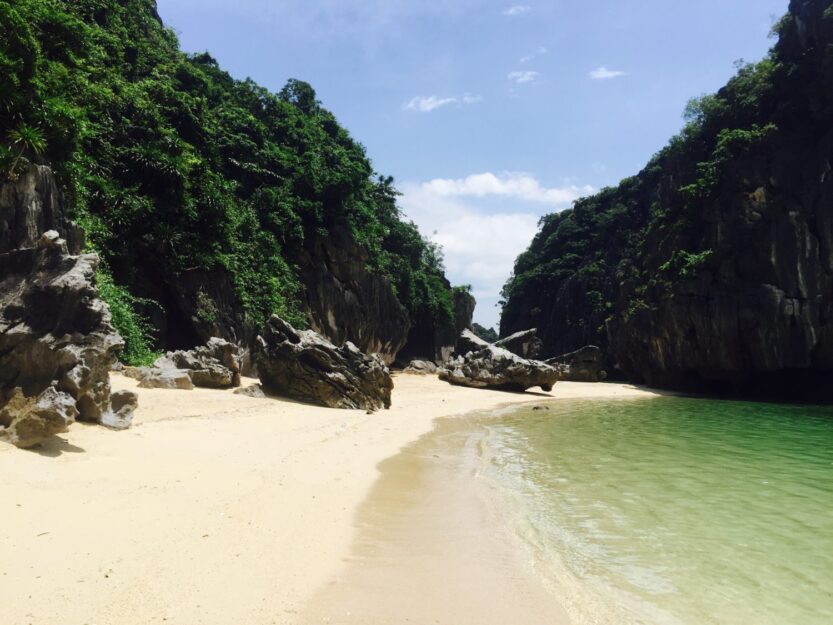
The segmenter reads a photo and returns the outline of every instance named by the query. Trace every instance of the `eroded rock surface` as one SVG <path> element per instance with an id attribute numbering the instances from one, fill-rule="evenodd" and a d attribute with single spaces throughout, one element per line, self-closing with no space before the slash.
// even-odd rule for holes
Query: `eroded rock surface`
<path id="1" fill-rule="evenodd" d="M 561 370 L 561 380 L 565 381 L 588 382 L 601 382 L 608 376 L 604 368 L 604 356 L 600 348 L 593 346 L 586 346 L 576 351 L 546 360 L 546 363 Z"/>
<path id="2" fill-rule="evenodd" d="M 556 368 L 538 361 L 525 359 L 495 345 L 488 345 L 478 351 L 471 351 L 448 362 L 439 372 L 439 378 L 453 384 L 477 388 L 485 388 L 521 392 L 533 387 L 540 387 L 545 391 L 550 391 L 560 376 L 560 371 Z"/>
<path id="3" fill-rule="evenodd" d="M 533 328 L 531 329 L 517 332 L 505 338 L 499 340 L 494 343 L 495 346 L 505 349 L 523 358 L 530 359 L 535 359 L 540 355 L 543 345 L 542 341 L 537 334 L 537 329 Z"/>
<path id="4" fill-rule="evenodd" d="M 476 335 L 473 331 L 466 329 L 461 332 L 457 339 L 454 352 L 456 356 L 464 356 L 470 352 L 479 351 L 490 346 L 490 344 Z"/>
<path id="5" fill-rule="evenodd" d="M 428 375 L 436 373 L 438 369 L 437 365 L 434 362 L 425 360 L 413 360 L 404 368 L 404 373 L 418 375 Z"/>
<path id="6" fill-rule="evenodd" d="M 335 408 L 375 410 L 390 407 L 393 383 L 388 370 L 381 358 L 376 355 L 366 355 L 349 341 L 338 348 L 313 330 L 299 331 L 277 316 L 272 316 L 266 324 L 262 335 L 258 337 L 257 367 L 262 385 L 267 392 L 319 405 Z"/>
<path id="7" fill-rule="evenodd" d="M 194 386 L 208 388 L 225 389 L 241 386 L 241 367 L 243 354 L 241 348 L 221 338 L 212 337 L 206 345 L 197 347 L 191 350 L 171 352 L 156 361 L 155 365 L 161 368 L 186 370 Z"/>
<path id="8" fill-rule="evenodd" d="M 63 217 L 59 195 L 49 167 L 31 165 L 16 181 L 0 186 L 0 437 L 20 447 L 31 447 L 58 433 L 64 432 L 75 419 L 121 428 L 129 426 L 136 396 L 118 395 L 114 409 L 108 373 L 124 343 L 111 325 L 110 311 L 99 296 L 94 282 L 99 259 L 94 255 L 81 253 L 83 233 Z"/>

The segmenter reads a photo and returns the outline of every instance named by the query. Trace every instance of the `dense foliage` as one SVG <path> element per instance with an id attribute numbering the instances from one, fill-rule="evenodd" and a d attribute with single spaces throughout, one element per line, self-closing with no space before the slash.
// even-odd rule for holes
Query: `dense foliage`
<path id="1" fill-rule="evenodd" d="M 820 33 L 828 33 L 833 25 L 833 11 L 830 0 L 794 0 L 790 12 L 773 30 L 781 39 L 766 58 L 757 64 L 738 63 L 738 72 L 720 92 L 692 100 L 685 111 L 685 127 L 639 174 L 578 202 L 569 210 L 545 216 L 531 247 L 517 258 L 514 273 L 503 289 L 502 335 L 536 325 L 544 335 L 547 352 L 568 352 L 588 343 L 607 345 L 612 327 L 621 328 L 642 311 L 653 310 L 706 272 L 732 281 L 727 271 L 736 265 L 737 244 L 726 236 L 746 197 L 754 199 L 759 182 L 752 184 L 790 144 L 801 145 L 807 154 L 817 149 L 813 137 L 822 136 L 829 124 L 830 96 L 823 86 L 830 83 L 833 59 L 830 46 L 813 47 L 807 38 L 807 23 L 798 23 L 797 10 L 819 22 L 812 25 Z"/>
<path id="2" fill-rule="evenodd" d="M 160 297 L 158 283 L 198 267 L 229 274 L 249 322 L 259 325 L 270 313 L 279 313 L 295 323 L 304 323 L 297 296 L 301 287 L 293 260 L 311 236 L 325 236 L 331 228 L 346 228 L 369 251 L 371 268 L 390 277 L 411 317 L 450 316 L 451 299 L 439 255 L 398 212 L 391 179 L 376 177 L 364 150 L 317 100 L 310 85 L 293 79 L 276 95 L 248 80 L 233 80 L 209 54 L 187 55 L 179 51 L 177 39 L 159 20 L 153 0 L 0 0 L 0 167 L 12 177 L 22 158 L 41 157 L 55 168 L 74 217 L 85 226 L 91 246 L 102 254 L 115 282 L 105 280 L 104 295 L 127 294 L 110 302 L 115 308 L 134 312 L 115 319 L 128 343 L 128 355 L 147 352 L 147 333 L 137 320 L 135 303 Z M 208 307 L 201 313 L 208 319 L 215 313 Z"/>

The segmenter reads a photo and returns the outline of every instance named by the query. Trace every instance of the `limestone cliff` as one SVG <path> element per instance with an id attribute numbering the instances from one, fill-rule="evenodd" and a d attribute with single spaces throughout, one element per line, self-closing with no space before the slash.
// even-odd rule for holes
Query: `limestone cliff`
<path id="1" fill-rule="evenodd" d="M 723 90 L 690 106 L 687 127 L 640 174 L 575 205 L 572 210 L 547 217 L 530 249 L 518 259 L 513 279 L 507 284 L 502 334 L 537 325 L 549 356 L 591 344 L 602 344 L 612 363 L 632 381 L 663 387 L 735 392 L 774 392 L 801 396 L 830 391 L 823 382 L 833 370 L 833 54 L 833 3 L 829 0 L 792 0 L 788 14 L 778 25 L 779 40 L 767 60 L 743 68 Z"/>

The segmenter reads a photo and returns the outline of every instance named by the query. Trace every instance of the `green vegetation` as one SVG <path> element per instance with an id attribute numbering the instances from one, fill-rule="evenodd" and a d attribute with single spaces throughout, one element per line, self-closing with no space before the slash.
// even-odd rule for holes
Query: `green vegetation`
<path id="1" fill-rule="evenodd" d="M 800 9 L 818 18 L 811 36 L 791 13 L 780 20 L 773 32 L 781 38 L 766 59 L 756 64 L 737 63 L 737 73 L 719 92 L 691 100 L 684 113 L 685 127 L 637 175 L 576 202 L 571 209 L 541 218 L 540 229 L 528 250 L 517 258 L 514 273 L 503 289 L 502 334 L 538 325 L 549 351 L 567 351 L 588 343 L 607 345 L 607 322 L 618 319 L 626 321 L 658 308 L 664 301 L 697 280 L 708 285 L 722 266 L 731 265 L 738 251 L 727 234 L 742 207 L 749 207 L 767 197 L 764 187 L 778 184 L 771 182 L 773 169 L 782 175 L 789 163 L 776 170 L 772 161 L 782 156 L 784 145 L 799 145 L 812 152 L 825 127 L 817 120 L 829 119 L 829 99 L 823 87 L 833 71 L 833 55 L 829 46 L 812 47 L 832 9 L 830 0 L 814 0 Z M 744 208 L 745 219 L 759 219 L 752 208 Z"/>
<path id="2" fill-rule="evenodd" d="M 493 343 L 499 340 L 499 336 L 497 332 L 494 328 L 488 328 L 481 325 L 476 322 L 472 324 L 472 332 L 480 338 L 490 343 Z"/>
<path id="3" fill-rule="evenodd" d="M 168 297 L 168 283 L 196 268 L 229 276 L 248 323 L 257 326 L 271 313 L 280 314 L 296 324 L 305 323 L 298 299 L 300 286 L 294 261 L 311 240 L 342 228 L 369 250 L 369 266 L 390 278 L 413 320 L 451 315 L 451 293 L 444 279 L 441 255 L 399 213 L 392 179 L 376 176 L 364 150 L 318 101 L 311 85 L 293 79 L 276 95 L 248 80 L 234 80 L 207 54 L 187 55 L 179 51 L 176 36 L 159 21 L 153 0 L 0 0 L 0 137 L 8 140 L 0 150 L 0 166 L 12 173 L 21 159 L 40 156 L 55 169 L 74 217 L 86 227 L 90 246 L 102 255 L 113 276 L 101 276 L 104 295 L 113 308 L 115 321 L 128 340 L 127 360 L 143 360 L 154 330 L 141 322 L 137 302 Z M 217 318 L 211 305 L 199 306 L 198 317 L 207 323 Z"/>

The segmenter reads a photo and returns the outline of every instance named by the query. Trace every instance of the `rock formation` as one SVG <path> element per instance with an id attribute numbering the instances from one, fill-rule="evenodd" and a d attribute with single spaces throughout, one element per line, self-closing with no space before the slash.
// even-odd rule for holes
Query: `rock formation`
<path id="1" fill-rule="evenodd" d="M 542 342 L 537 333 L 537 329 L 533 328 L 528 330 L 517 332 L 494 343 L 495 346 L 503 348 L 523 358 L 530 359 L 535 359 L 540 355 L 542 348 Z"/>
<path id="2" fill-rule="evenodd" d="M 158 366 L 151 367 L 124 367 L 123 372 L 125 376 L 139 381 L 139 388 L 149 389 L 194 390 L 194 385 L 189 370 L 176 368 L 169 363 L 158 363 L 164 366 Z"/>
<path id="3" fill-rule="evenodd" d="M 404 369 L 404 374 L 425 375 L 435 374 L 438 369 L 437 365 L 432 361 L 420 360 L 412 360 Z"/>
<path id="4" fill-rule="evenodd" d="M 390 407 L 393 383 L 387 368 L 378 355 L 366 355 L 349 341 L 338 348 L 313 330 L 299 331 L 277 316 L 271 316 L 258 340 L 257 367 L 262 385 L 266 392 L 333 408 L 376 410 Z"/>
<path id="5" fill-rule="evenodd" d="M 22 447 L 31 447 L 66 429 L 76 418 L 118 429 L 129 427 L 136 399 L 130 392 L 111 395 L 109 372 L 124 344 L 112 326 L 108 308 L 99 298 L 95 283 L 98 260 L 95 255 L 81 253 L 84 233 L 64 217 L 59 195 L 50 168 L 31 164 L 16 181 L 0 186 L 0 438 Z"/>
<path id="6" fill-rule="evenodd" d="M 465 356 L 468 352 L 478 351 L 487 348 L 490 344 L 476 335 L 470 330 L 466 329 L 461 332 L 457 339 L 454 351 L 455 356 Z"/>
<path id="7" fill-rule="evenodd" d="M 534 325 L 540 329 L 547 357 L 589 344 L 599 345 L 630 381 L 661 387 L 718 392 L 783 395 L 801 398 L 833 394 L 827 381 L 833 373 L 833 179 L 830 156 L 833 151 L 833 66 L 833 24 L 829 0 L 792 0 L 788 14 L 777 26 L 779 40 L 769 57 L 757 66 L 745 66 L 723 89 L 692 107 L 690 124 L 642 172 L 595 196 L 579 200 L 571 210 L 543 217 L 541 230 L 526 253 L 520 255 L 507 291 L 501 330 L 506 333 Z"/>
<path id="8" fill-rule="evenodd" d="M 155 366 L 163 368 L 174 368 L 186 370 L 195 386 L 208 388 L 225 389 L 240 386 L 241 368 L 243 354 L 241 348 L 223 339 L 213 336 L 206 345 L 197 347 L 191 350 L 171 352 L 156 361 Z"/>
<path id="9" fill-rule="evenodd" d="M 367 267 L 368 254 L 347 232 L 332 230 L 329 237 L 318 237 L 308 245 L 299 260 L 300 275 L 304 285 L 304 306 L 310 321 L 311 328 L 338 345 L 350 340 L 364 353 L 379 354 L 386 364 L 390 364 L 405 344 L 411 325 L 408 313 L 398 300 L 389 281 L 381 275 L 370 272 Z"/>
<path id="10" fill-rule="evenodd" d="M 576 351 L 546 360 L 545 363 L 560 370 L 560 380 L 564 381 L 587 382 L 601 382 L 608 376 L 604 368 L 604 357 L 601 349 L 595 346 L 586 346 Z"/>
<path id="11" fill-rule="evenodd" d="M 541 362 L 524 359 L 504 349 L 492 345 L 488 345 L 478 351 L 471 351 L 448 362 L 440 369 L 439 378 L 453 384 L 477 388 L 488 388 L 509 391 L 521 392 L 533 387 L 540 387 L 545 391 L 550 391 L 560 376 L 559 370 Z"/>

